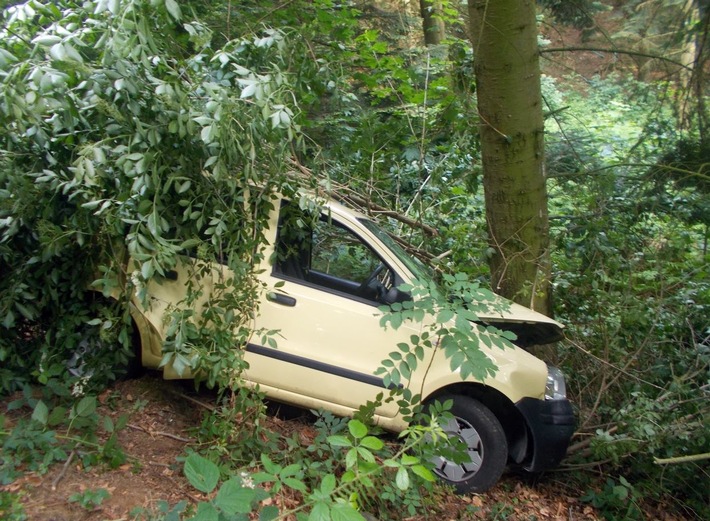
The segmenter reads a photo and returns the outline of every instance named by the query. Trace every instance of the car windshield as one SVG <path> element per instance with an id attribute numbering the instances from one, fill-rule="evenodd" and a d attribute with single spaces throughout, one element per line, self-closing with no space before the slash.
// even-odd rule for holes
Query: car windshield
<path id="1" fill-rule="evenodd" d="M 436 280 L 435 274 L 431 268 L 409 254 L 387 233 L 374 222 L 368 219 L 360 218 L 360 222 L 393 252 L 397 257 L 407 268 L 417 280 L 424 281 Z"/>

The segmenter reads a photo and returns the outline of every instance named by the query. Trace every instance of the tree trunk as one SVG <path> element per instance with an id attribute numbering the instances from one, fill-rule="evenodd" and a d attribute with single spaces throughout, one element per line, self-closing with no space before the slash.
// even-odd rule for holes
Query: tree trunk
<path id="1" fill-rule="evenodd" d="M 441 43 L 445 37 L 445 23 L 441 17 L 442 13 L 442 7 L 441 0 L 420 0 L 420 9 L 423 25 L 424 36 L 426 45 L 436 45 Z"/>
<path id="2" fill-rule="evenodd" d="M 697 103 L 697 113 L 700 142 L 703 147 L 710 145 L 710 138 L 708 130 L 709 126 L 709 117 L 705 94 L 707 65 L 710 60 L 710 6 L 703 6 L 701 1 L 697 0 L 696 4 L 699 21 L 695 38 L 696 46 L 696 54 L 693 66 L 693 72 L 694 76 L 692 81 L 695 92 Z"/>
<path id="3" fill-rule="evenodd" d="M 550 280 L 549 235 L 546 186 L 543 168 L 544 137 L 535 2 L 531 0 L 469 0 L 470 30 L 473 45 L 477 86 L 486 209 L 490 244 L 494 252 L 490 259 L 493 289 L 501 295 L 549 315 L 551 311 L 550 298 Z"/>

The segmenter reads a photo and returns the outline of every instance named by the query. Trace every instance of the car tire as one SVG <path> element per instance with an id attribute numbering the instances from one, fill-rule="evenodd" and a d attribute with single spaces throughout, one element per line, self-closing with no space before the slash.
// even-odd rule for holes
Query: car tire
<path id="1" fill-rule="evenodd" d="M 435 399 L 441 403 L 451 399 L 453 403 L 450 413 L 454 416 L 449 420 L 441 419 L 440 424 L 445 433 L 462 441 L 467 445 L 470 461 L 465 463 L 458 464 L 441 456 L 436 456 L 431 460 L 434 464 L 434 473 L 441 479 L 452 486 L 460 494 L 484 492 L 489 489 L 498 481 L 506 466 L 508 457 L 508 448 L 506 436 L 501 424 L 493 413 L 479 401 L 463 395 L 442 395 Z"/>

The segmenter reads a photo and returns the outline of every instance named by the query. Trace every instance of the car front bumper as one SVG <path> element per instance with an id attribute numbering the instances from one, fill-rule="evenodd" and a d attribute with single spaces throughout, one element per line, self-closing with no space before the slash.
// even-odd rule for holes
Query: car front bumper
<path id="1" fill-rule="evenodd" d="M 525 419 L 529 431 L 528 456 L 521 465 L 524 470 L 530 472 L 537 472 L 556 467 L 565 456 L 569 442 L 575 430 L 576 422 L 571 404 L 567 399 L 541 400 L 533 398 L 524 398 L 515 405 Z"/>

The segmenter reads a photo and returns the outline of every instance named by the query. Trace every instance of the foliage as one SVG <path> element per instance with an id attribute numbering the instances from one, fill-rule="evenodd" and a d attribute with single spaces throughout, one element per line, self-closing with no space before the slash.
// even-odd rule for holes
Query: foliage
<path id="1" fill-rule="evenodd" d="M 266 409 L 263 400 L 263 395 L 251 390 L 242 387 L 222 398 L 220 406 L 204 416 L 201 426 L 196 432 L 198 440 L 206 446 L 202 453 L 211 458 L 228 458 L 230 465 L 240 465 L 247 464 L 262 453 L 268 453 L 275 448 L 275 435 L 267 429 L 263 428 L 261 423 Z M 251 426 L 247 429 L 235 429 L 234 426 L 240 423 Z"/>
<path id="2" fill-rule="evenodd" d="M 440 287 L 434 279 L 417 281 L 412 285 L 401 284 L 400 289 L 412 294 L 412 300 L 381 307 L 385 313 L 381 319 L 381 325 L 398 329 L 404 321 L 423 322 L 425 327 L 420 335 L 411 335 L 410 344 L 398 344 L 399 351 L 392 352 L 375 374 L 383 374 L 385 387 L 404 385 L 407 389 L 411 375 L 417 368 L 419 362 L 423 362 L 433 349 L 433 339 L 437 340 L 450 364 L 452 372 L 460 371 L 462 379 L 473 378 L 480 381 L 495 374 L 497 368 L 482 347 L 511 347 L 516 335 L 510 332 L 479 324 L 478 313 L 506 306 L 503 302 L 497 302 L 494 294 L 477 283 L 471 283 L 465 274 L 459 273 L 455 275 L 443 274 Z M 432 323 L 427 323 L 427 317 L 435 317 Z"/>
<path id="3" fill-rule="evenodd" d="M 8 521 L 25 521 L 27 517 L 19 495 L 2 490 L 0 493 L 0 515 Z"/>
<path id="4" fill-rule="evenodd" d="M 599 509 L 607 520 L 625 519 L 644 519 L 643 514 L 638 503 L 640 496 L 639 492 L 622 475 L 617 482 L 611 478 L 607 479 L 602 490 L 598 492 L 594 491 L 589 491 L 581 500 L 591 503 L 595 508 Z"/>
<path id="5" fill-rule="evenodd" d="M 45 474 L 53 463 L 66 460 L 76 454 L 80 455 L 82 465 L 86 467 L 104 463 L 114 469 L 125 462 L 127 457 L 118 443 L 118 433 L 127 425 L 128 417 L 123 415 L 115 421 L 109 416 L 100 416 L 97 412 L 97 400 L 95 395 L 86 395 L 80 398 L 72 397 L 70 390 L 54 379 L 44 388 L 41 398 L 35 397 L 33 389 L 26 387 L 20 397 L 9 403 L 8 408 L 16 414 L 20 411 L 31 411 L 31 415 L 22 416 L 12 425 L 2 425 L 0 429 L 0 442 L 2 446 L 2 455 L 0 459 L 0 483 L 5 484 L 13 482 L 21 472 L 32 471 Z"/>
<path id="6" fill-rule="evenodd" d="M 98 389 L 117 376 L 130 358 L 133 333 L 128 303 L 131 293 L 143 298 L 147 285 L 175 267 L 179 255 L 195 254 L 200 260 L 223 259 L 233 274 L 215 289 L 214 304 L 201 322 L 193 323 L 187 310 L 204 290 L 197 283 L 190 287 L 181 309 L 172 310 L 175 325 L 166 347 L 171 361 L 193 363 L 184 356 L 204 338 L 203 365 L 216 358 L 224 363 L 209 365 L 208 380 L 229 388 L 238 384 L 241 351 L 233 349 L 249 333 L 236 325 L 250 315 L 256 289 L 251 273 L 252 263 L 259 258 L 260 224 L 270 207 L 269 190 L 283 181 L 284 155 L 298 145 L 297 109 L 288 91 L 288 46 L 283 32 L 266 30 L 241 37 L 212 50 L 209 28 L 186 17 L 176 1 L 30 2 L 5 10 L 0 47 L 0 122 L 0 271 L 0 350 L 4 393 L 36 381 L 44 385 L 45 396 L 40 400 L 24 395 L 34 414 L 3 433 L 3 482 L 15 479 L 18 467 L 44 472 L 53 461 L 66 460 L 78 446 L 84 466 L 103 460 L 114 466 L 125 460 L 115 434 L 126 422 L 97 417 L 95 396 L 80 394 Z M 100 443 L 95 435 L 102 429 L 108 441 Z M 72 391 L 81 398 L 74 404 L 70 399 Z M 93 289 L 103 293 L 104 299 L 96 298 Z M 119 297 L 111 306 L 107 297 Z"/>
<path id="7" fill-rule="evenodd" d="M 379 437 L 370 434 L 366 425 L 354 419 L 347 422 L 347 433 L 327 435 L 308 449 L 308 453 L 299 448 L 302 457 L 295 457 L 293 463 L 279 463 L 263 452 L 259 459 L 259 470 L 249 473 L 231 474 L 219 487 L 220 469 L 214 462 L 193 452 L 185 459 L 184 474 L 193 487 L 206 494 L 216 493 L 210 501 L 198 503 L 195 514 L 189 519 L 249 519 L 249 513 L 259 512 L 259 519 L 274 519 L 296 514 L 298 519 L 320 520 L 334 519 L 363 520 L 358 510 L 365 505 L 372 507 L 378 505 L 370 492 L 380 480 L 382 474 L 394 475 L 394 483 L 400 493 L 417 488 L 418 484 L 434 481 L 434 477 L 419 457 L 410 454 L 411 450 L 425 439 L 428 428 L 414 427 L 416 435 L 406 437 L 406 441 L 393 453 Z M 303 497 L 301 505 L 289 511 L 283 511 L 265 500 L 280 493 L 284 489 L 290 489 Z M 313 475 L 312 467 L 319 464 L 318 453 L 328 456 L 331 465 L 337 462 L 336 472 L 320 471 Z M 396 496 L 390 492 L 379 501 L 396 501 Z M 384 459 L 381 465 L 377 462 L 376 457 Z"/>
<path id="8" fill-rule="evenodd" d="M 593 82 L 594 88 L 585 97 L 570 92 L 558 95 L 556 107 L 567 106 L 549 125 L 552 130 L 550 172 L 555 179 L 551 193 L 556 273 L 557 309 L 567 326 L 569 343 L 561 352 L 575 400 L 582 408 L 582 432 L 588 430 L 593 442 L 581 455 L 609 462 L 612 472 L 624 476 L 632 490 L 643 490 L 645 497 L 673 495 L 681 507 L 702 512 L 704 490 L 690 476 L 699 471 L 695 463 L 662 468 L 654 463 L 654 457 L 668 457 L 708 452 L 707 380 L 710 376 L 707 318 L 710 295 L 708 280 L 707 229 L 697 210 L 703 206 L 702 165 L 674 126 L 672 111 L 660 109 L 665 94 L 664 85 L 651 85 L 615 78 Z M 605 485 L 594 501 L 623 518 L 629 501 L 615 501 L 623 484 Z M 593 108 L 603 104 L 607 108 L 602 115 Z"/>
<path id="9" fill-rule="evenodd" d="M 131 510 L 130 516 L 134 519 L 144 521 L 181 521 L 183 512 L 185 512 L 187 507 L 187 501 L 184 500 L 171 507 L 168 502 L 160 499 L 154 509 L 149 509 L 142 507 L 137 507 Z"/>
<path id="10" fill-rule="evenodd" d="M 254 284 L 250 280 L 250 263 L 258 257 L 259 223 L 270 206 L 268 193 L 283 171 L 283 156 L 295 141 L 298 130 L 289 92 L 285 35 L 275 30 L 233 40 L 217 51 L 209 47 L 210 31 L 198 22 L 185 22 L 177 2 L 120 1 L 41 3 L 33 1 L 6 10 L 2 41 L 2 157 L 0 173 L 0 262 L 3 268 L 0 311 L 4 333 L 0 354 L 25 374 L 42 359 L 61 365 L 77 353 L 77 326 L 94 324 L 96 319 L 87 311 L 85 293 L 90 282 L 106 296 L 143 290 L 153 277 L 161 277 L 176 264 L 178 255 L 197 250 L 201 259 L 224 258 L 234 274 L 230 291 L 218 287 L 223 304 L 234 311 L 253 305 Z M 118 352 L 86 350 L 88 356 L 99 356 L 107 367 L 126 363 L 132 334 L 126 301 L 121 312 L 107 327 L 124 346 Z M 168 348 L 179 359 L 185 344 L 178 336 Z M 248 183 L 260 183 L 261 190 L 252 190 L 248 204 L 243 203 Z M 213 344 L 213 351 L 234 354 L 232 337 L 228 349 Z M 96 371 L 92 377 L 116 377 L 112 371 Z M 225 315 L 228 311 L 215 305 L 212 318 Z M 189 341 L 206 332 L 198 323 Z M 184 304 L 189 306 L 201 288 L 196 287 Z M 75 259 L 80 255 L 86 260 L 77 271 Z M 125 265 L 128 254 L 137 264 Z M 245 222 L 255 223 L 246 234 Z M 225 342 L 227 334 L 212 336 Z M 22 356 L 32 350 L 29 361 Z"/>
<path id="11" fill-rule="evenodd" d="M 256 285 L 251 268 L 259 260 L 263 220 L 271 207 L 269 192 L 277 185 L 288 191 L 284 157 L 299 150 L 299 115 L 295 97 L 311 112 L 330 88 L 340 108 L 352 109 L 360 103 L 337 88 L 349 87 L 345 79 L 333 78 L 325 88 L 315 77 L 321 66 L 298 58 L 309 54 L 289 44 L 287 31 L 267 29 L 223 42 L 221 49 L 211 49 L 211 31 L 199 21 L 187 21 L 186 12 L 173 0 L 150 2 L 146 0 L 42 3 L 32 0 L 5 11 L 0 70 L 3 89 L 0 176 L 0 263 L 9 276 L 0 283 L 2 323 L 2 358 L 9 361 L 6 392 L 18 387 L 31 374 L 42 383 L 65 380 L 78 389 L 90 384 L 96 389 L 117 375 L 103 368 L 126 365 L 132 337 L 128 299 L 133 294 L 146 305 L 147 286 L 161 280 L 187 256 L 194 259 L 184 300 L 166 313 L 165 363 L 179 371 L 197 370 L 209 384 L 239 395 L 204 423 L 204 434 L 214 436 L 213 453 L 221 457 L 262 452 L 256 437 L 254 447 L 234 437 L 233 422 L 237 415 L 258 425 L 261 405 L 240 389 L 241 351 L 233 349 L 252 333 L 246 324 L 255 306 Z M 347 500 L 331 501 L 340 491 L 373 483 L 368 474 L 391 468 L 397 490 L 409 490 L 415 479 L 432 478 L 416 457 L 405 454 L 408 444 L 383 467 L 375 466 L 373 452 L 385 449 L 379 438 L 362 434 L 363 424 L 352 421 L 349 438 L 330 436 L 336 447 L 349 446 L 340 485 L 333 472 L 312 474 L 308 484 L 294 485 L 293 463 L 284 466 L 262 456 L 263 480 L 308 493 L 314 512 L 355 515 Z M 369 104 L 403 104 L 393 112 L 405 118 L 416 118 L 416 105 L 423 101 L 429 86 L 429 57 L 412 60 L 416 65 L 403 74 L 401 57 L 389 57 L 377 33 L 365 31 L 342 53 L 343 61 L 354 56 L 369 73 L 352 76 L 371 94 Z M 36 401 L 25 438 L 21 429 L 8 433 L 7 443 L 33 448 L 43 439 L 44 465 L 68 455 L 47 428 L 67 414 L 70 429 L 96 429 L 95 399 L 87 395 L 75 404 L 51 406 Z M 348 42 L 357 26 L 355 9 L 338 9 L 325 2 L 316 24 L 302 28 L 301 35 L 321 35 L 327 26 L 336 41 Z M 228 478 L 214 503 L 201 504 L 196 515 L 235 514 L 247 507 L 221 500 L 246 487 Z M 215 490 L 217 481 L 196 455 L 186 462 L 187 478 L 204 492 Z M 229 267 L 229 273 L 212 288 L 200 282 L 210 261 L 218 259 Z M 100 453 L 114 462 L 115 425 L 104 423 L 110 439 Z M 338 468 L 336 454 L 322 445 L 323 465 Z M 115 306 L 86 295 L 88 289 L 100 290 L 105 298 L 119 297 Z M 431 84 L 453 101 L 444 75 Z M 413 157 L 414 133 L 403 136 Z M 81 270 L 72 269 L 79 254 L 86 259 Z M 195 313 L 207 293 L 211 305 Z M 410 509 L 419 503 L 416 494 L 409 493 Z M 91 437 L 71 440 L 85 444 L 96 443 Z M 322 96 L 302 95 L 315 88 Z M 361 137 L 372 129 L 363 125 Z"/>
<path id="12" fill-rule="evenodd" d="M 110 494 L 105 488 L 99 488 L 97 489 L 88 489 L 82 492 L 75 493 L 69 496 L 68 501 L 71 503 L 77 503 L 86 510 L 92 510 L 100 506 L 104 499 L 110 498 Z"/>
<path id="13" fill-rule="evenodd" d="M 566 2 L 562 0 L 538 0 L 538 4 L 543 7 L 548 9 L 553 15 L 556 21 L 582 29 L 588 29 L 593 28 L 595 24 L 594 15 L 597 13 L 606 9 L 605 3 L 592 0 L 583 0 L 572 2 Z"/>

